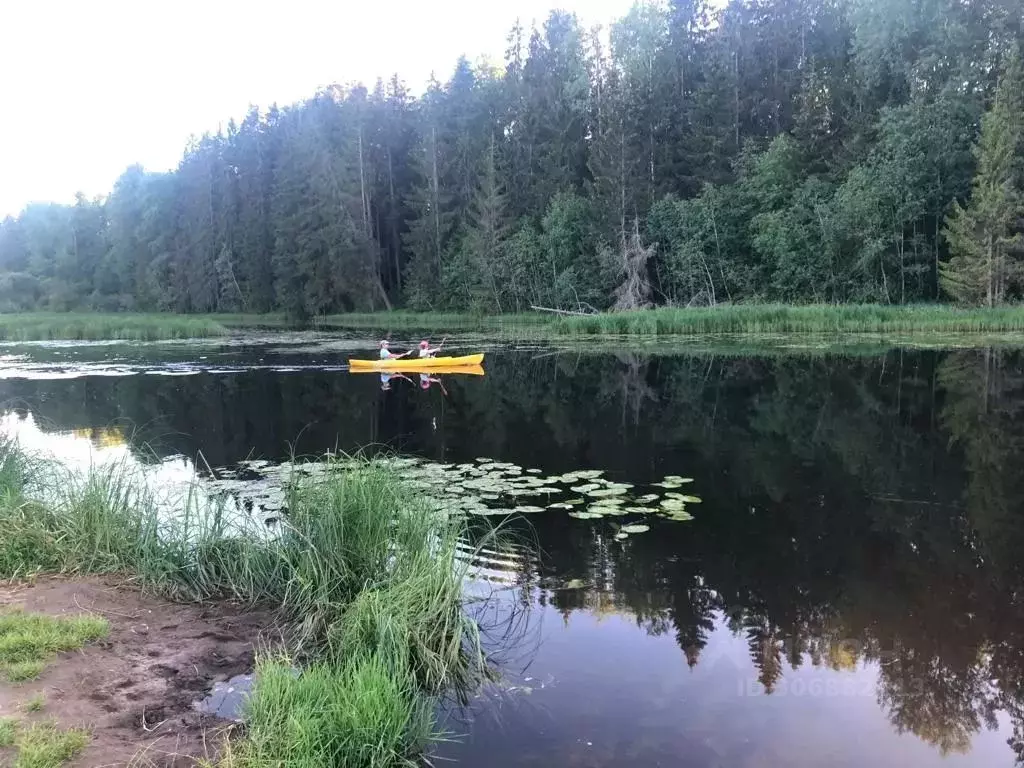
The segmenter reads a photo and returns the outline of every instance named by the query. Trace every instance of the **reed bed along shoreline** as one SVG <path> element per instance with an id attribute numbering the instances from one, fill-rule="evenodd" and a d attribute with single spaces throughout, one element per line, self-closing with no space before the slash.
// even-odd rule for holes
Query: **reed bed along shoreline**
<path id="1" fill-rule="evenodd" d="M 377 329 L 393 331 L 418 330 L 437 332 L 458 331 L 476 331 L 523 338 L 546 337 L 636 336 L 643 337 L 721 335 L 753 335 L 786 334 L 803 335 L 970 334 L 1024 332 L 1024 307 L 1007 307 L 988 309 L 965 309 L 943 305 L 890 306 L 876 305 L 723 305 L 710 308 L 664 308 L 638 311 L 589 315 L 559 315 L 539 313 L 493 316 L 401 312 L 328 316 L 317 321 L 320 328 Z"/>
<path id="2" fill-rule="evenodd" d="M 159 594 L 181 601 L 233 600 L 274 612 L 283 641 L 260 654 L 242 737 L 224 743 L 215 763 L 229 768 L 253 766 L 408 766 L 439 734 L 433 718 L 435 697 L 446 691 L 474 686 L 486 669 L 476 625 L 464 614 L 462 580 L 466 566 L 457 554 L 464 523 L 432 506 L 407 488 L 391 470 L 375 462 L 347 460 L 315 478 L 299 476 L 286 486 L 287 515 L 274 535 L 241 529 L 213 508 L 186 501 L 189 508 L 168 516 L 145 485 L 127 464 L 76 471 L 24 453 L 12 440 L 0 441 L 0 578 L 13 580 L 51 573 L 71 578 L 93 574 L 114 574 Z"/>
<path id="3" fill-rule="evenodd" d="M 112 313 L 108 314 L 78 313 L 23 313 L 19 314 L 0 314 L 0 341 L 34 341 L 67 340 L 93 341 L 108 340 L 135 341 L 153 341 L 213 337 L 229 334 L 229 329 L 219 321 L 210 317 L 169 314 Z"/>
<path id="4" fill-rule="evenodd" d="M 665 309 L 584 316 L 562 316 L 551 326 L 557 333 L 568 335 L 593 335 L 612 334 L 637 335 L 768 334 L 862 334 L 999 333 L 1024 331 L 1024 306 L 987 309 L 963 309 L 939 305 L 908 306 L 848 305 L 787 306 L 783 305 L 731 305 L 712 308 L 682 309 Z"/>
<path id="5" fill-rule="evenodd" d="M 937 334 L 967 335 L 1024 332 L 1024 306 L 967 309 L 946 305 L 762 305 L 752 304 L 694 308 L 668 308 L 588 315 L 563 315 L 535 312 L 491 316 L 455 313 L 422 313 L 403 311 L 325 315 L 311 319 L 310 328 L 321 331 L 428 332 L 437 335 L 465 332 L 480 332 L 498 339 L 544 339 L 622 336 L 643 337 L 741 335 L 853 336 L 858 334 L 927 336 Z M 150 341 L 219 337 L 246 330 L 283 330 L 289 327 L 281 314 L 198 315 L 123 313 L 106 314 L 38 312 L 0 315 L 0 341 L 93 340 Z"/>

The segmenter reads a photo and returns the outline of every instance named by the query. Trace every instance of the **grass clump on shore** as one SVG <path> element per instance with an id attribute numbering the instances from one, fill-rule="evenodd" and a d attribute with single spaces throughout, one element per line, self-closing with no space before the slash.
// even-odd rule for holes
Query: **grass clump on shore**
<path id="1" fill-rule="evenodd" d="M 37 614 L 27 614 L 20 611 L 0 612 L 0 673 L 12 682 L 34 679 L 44 670 L 47 661 L 59 653 L 78 649 L 88 643 L 101 639 L 107 635 L 109 626 L 106 620 L 96 617 L 54 617 Z"/>
<path id="2" fill-rule="evenodd" d="M 21 706 L 21 708 L 24 712 L 33 713 L 41 712 L 46 707 L 46 699 L 43 693 L 37 693 Z"/>
<path id="3" fill-rule="evenodd" d="M 0 748 L 6 748 L 13 745 L 17 732 L 17 724 L 15 720 L 11 718 L 3 717 L 0 720 Z"/>
<path id="4" fill-rule="evenodd" d="M 0 340 L 7 341 L 89 340 L 151 341 L 214 337 L 228 334 L 227 326 L 210 317 L 157 313 L 77 313 L 33 312 L 32 313 L 0 314 Z"/>
<path id="5" fill-rule="evenodd" d="M 49 722 L 14 727 L 13 744 L 17 752 L 12 768 L 56 768 L 72 760 L 80 754 L 89 743 L 90 735 L 88 731 L 78 728 L 62 729 Z"/>
<path id="6" fill-rule="evenodd" d="M 3 762 L 2 765 L 12 765 L 12 768 L 56 768 L 67 763 L 77 757 L 89 743 L 90 737 L 88 732 L 80 728 L 60 729 L 52 722 L 22 724 L 12 718 L 0 718 L 0 749 L 15 748 L 14 763 Z"/>
<path id="7" fill-rule="evenodd" d="M 343 459 L 314 477 L 299 473 L 286 486 L 286 509 L 279 533 L 271 535 L 254 521 L 252 529 L 197 496 L 185 502 L 185 509 L 163 510 L 144 483 L 126 467 L 95 468 L 78 474 L 27 458 L 13 442 L 0 445 L 0 577 L 9 578 L 42 572 L 71 574 L 118 573 L 162 594 L 189 601 L 228 598 L 275 610 L 281 621 L 289 661 L 271 658 L 259 662 L 245 737 L 225 750 L 224 766 L 307 765 L 375 766 L 407 765 L 434 735 L 432 698 L 447 689 L 470 687 L 480 680 L 485 664 L 476 625 L 463 612 L 462 576 L 466 567 L 456 554 L 464 524 L 413 493 L 384 464 Z"/>
<path id="8" fill-rule="evenodd" d="M 227 751 L 220 762 L 221 768 L 285 765 L 312 768 L 328 765 L 351 768 L 415 765 L 410 757 L 422 750 L 433 734 L 429 703 L 417 694 L 416 682 L 405 670 L 395 668 L 380 653 L 368 653 L 337 666 L 320 663 L 309 666 L 297 676 L 287 661 L 276 660 L 260 663 L 257 672 L 257 687 L 247 711 L 247 738 Z"/>

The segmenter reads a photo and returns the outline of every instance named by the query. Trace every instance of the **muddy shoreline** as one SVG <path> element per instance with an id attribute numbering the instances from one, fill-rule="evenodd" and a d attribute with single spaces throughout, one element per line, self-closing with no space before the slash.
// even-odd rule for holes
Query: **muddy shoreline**
<path id="1" fill-rule="evenodd" d="M 230 603 L 176 604 L 148 595 L 129 585 L 112 579 L 90 578 L 69 579 L 41 578 L 31 583 L 0 586 L 0 610 L 10 608 L 56 616 L 97 614 L 109 621 L 110 633 L 104 641 L 57 657 L 36 681 L 17 684 L 0 681 L 0 717 L 16 717 L 25 720 L 54 720 L 61 727 L 86 727 L 91 733 L 90 745 L 72 764 L 81 768 L 127 765 L 140 757 L 142 764 L 160 766 L 192 766 L 202 757 L 213 757 L 230 722 L 195 710 L 195 702 L 207 695 L 215 684 L 251 670 L 259 641 L 274 625 L 268 613 L 248 611 Z M 41 712 L 27 715 L 23 710 L 26 702 L 40 695 L 46 702 Z"/>

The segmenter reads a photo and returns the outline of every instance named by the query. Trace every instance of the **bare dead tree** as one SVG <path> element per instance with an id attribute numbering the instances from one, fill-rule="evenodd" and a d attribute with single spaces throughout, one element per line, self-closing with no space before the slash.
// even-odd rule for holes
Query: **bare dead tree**
<path id="1" fill-rule="evenodd" d="M 623 242 L 622 259 L 619 274 L 623 282 L 613 291 L 614 298 L 613 311 L 627 311 L 647 308 L 652 305 L 653 288 L 650 281 L 648 270 L 648 263 L 655 253 L 656 245 L 644 246 L 639 230 L 639 221 L 635 217 L 633 232 Z"/>

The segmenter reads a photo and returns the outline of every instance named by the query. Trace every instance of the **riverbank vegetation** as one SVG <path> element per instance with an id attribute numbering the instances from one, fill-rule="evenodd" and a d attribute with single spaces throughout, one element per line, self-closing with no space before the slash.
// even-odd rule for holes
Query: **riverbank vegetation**
<path id="1" fill-rule="evenodd" d="M 102 639 L 109 630 L 106 620 L 98 617 L 51 617 L 29 614 L 17 611 L 0 611 L 0 677 L 12 682 L 19 682 L 36 678 L 41 674 L 47 664 L 56 654 L 80 648 L 87 643 Z"/>
<path id="2" fill-rule="evenodd" d="M 820 305 L 725 304 L 712 307 L 666 308 L 581 315 L 559 315 L 536 312 L 504 315 L 416 312 L 403 311 L 328 315 L 313 319 L 313 328 L 324 333 L 341 330 L 408 333 L 421 332 L 443 337 L 460 333 L 484 333 L 496 339 L 531 339 L 592 338 L 603 336 L 665 337 L 674 336 L 761 336 L 779 334 L 814 336 L 873 336 L 928 339 L 941 335 L 977 336 L 1024 332 L 1024 306 L 961 308 L 942 304 L 900 306 L 882 305 Z M 0 340 L 158 340 L 213 337 L 249 330 L 283 329 L 288 326 L 282 314 L 193 316 L 166 314 L 21 313 L 0 316 Z"/>
<path id="3" fill-rule="evenodd" d="M 141 314 L 137 313 L 45 312 L 24 312 L 12 314 L 0 314 L 0 340 L 7 341 L 87 340 L 151 341 L 222 336 L 228 333 L 228 327 L 218 319 L 166 313 Z"/>
<path id="4" fill-rule="evenodd" d="M 286 494 L 287 519 L 275 535 L 252 523 L 252 529 L 189 496 L 182 509 L 164 509 L 143 481 L 124 465 L 76 472 L 27 455 L 8 441 L 0 449 L 0 578 L 17 579 L 46 573 L 72 577 L 108 573 L 177 600 L 208 601 L 228 599 L 274 611 L 280 622 L 281 648 L 270 649 L 259 665 L 244 738 L 226 747 L 224 760 L 233 766 L 290 765 L 390 766 L 404 764 L 434 737 L 432 697 L 452 687 L 473 685 L 484 667 L 475 626 L 462 612 L 462 568 L 455 555 L 462 524 L 432 507 L 403 487 L 387 469 L 371 462 L 339 462 L 317 479 L 307 477 L 290 482 Z"/>
<path id="5" fill-rule="evenodd" d="M 619 335 L 640 336 L 768 335 L 773 334 L 815 335 L 898 335 L 925 336 L 940 334 L 992 334 L 1024 331 L 1024 306 L 968 309 L 939 304 L 908 306 L 867 305 L 805 305 L 738 304 L 690 308 L 669 308 L 581 315 L 560 315 L 537 313 L 492 316 L 440 313 L 389 312 L 365 314 L 332 315 L 321 319 L 317 327 L 326 330 L 332 328 L 391 331 L 420 331 L 436 333 L 476 331 L 501 337 L 530 338 L 590 337 Z"/>
<path id="6" fill-rule="evenodd" d="M 556 334 L 575 335 L 625 334 L 631 335 L 778 334 L 900 334 L 923 335 L 938 333 L 961 334 L 1012 332 L 1024 331 L 1024 307 L 969 310 L 940 305 L 918 306 L 844 305 L 788 306 L 784 305 L 732 305 L 712 308 L 670 309 L 560 317 L 550 327 Z"/>
<path id="7" fill-rule="evenodd" d="M 58 768 L 77 757 L 89 742 L 89 734 L 86 730 L 78 728 L 61 729 L 51 722 L 33 723 L 29 724 L 21 723 L 12 718 L 0 718 L 0 750 L 14 750 L 12 768 Z"/>
<path id="8" fill-rule="evenodd" d="M 240 122 L 192 141 L 172 173 L 127 169 L 106 199 L 31 206 L 0 224 L 0 309 L 285 313 L 295 320 L 348 311 L 403 307 L 430 311 L 523 312 L 531 306 L 617 308 L 755 301 L 899 304 L 939 300 L 991 304 L 1020 299 L 1021 75 L 1018 54 L 1024 35 L 1016 5 L 998 0 L 895 2 L 889 0 L 670 2 L 638 4 L 601 34 L 570 13 L 555 11 L 533 28 L 512 27 L 502 67 L 459 59 L 448 77 L 415 97 L 398 75 L 372 85 L 332 85 L 296 104 L 251 110 Z"/>

